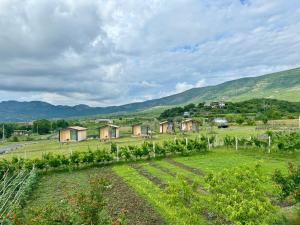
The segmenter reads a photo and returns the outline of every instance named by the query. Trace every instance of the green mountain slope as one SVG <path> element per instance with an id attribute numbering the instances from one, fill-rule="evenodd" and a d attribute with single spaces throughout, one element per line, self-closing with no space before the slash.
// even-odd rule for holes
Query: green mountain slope
<path id="1" fill-rule="evenodd" d="M 244 78 L 227 82 L 214 86 L 205 87 L 201 88 L 195 88 L 182 93 L 165 98 L 166 102 L 173 104 L 180 104 L 190 102 L 211 101 L 215 100 L 219 100 L 223 98 L 228 101 L 242 101 L 254 98 L 270 98 L 297 102 L 300 101 L 300 68 L 274 73 L 257 77 Z"/>
<path id="2" fill-rule="evenodd" d="M 164 109 L 177 105 L 185 105 L 192 102 L 195 103 L 206 101 L 212 101 L 224 99 L 226 101 L 232 101 L 234 102 L 247 100 L 255 98 L 269 98 L 294 102 L 300 102 L 300 68 L 279 72 L 258 77 L 244 78 L 223 83 L 218 85 L 191 89 L 185 92 L 158 99 L 118 106 L 102 107 L 90 107 L 85 105 L 69 106 L 56 106 L 43 102 L 22 102 L 12 101 L 0 102 L 0 121 L 23 121 L 32 120 L 40 118 L 61 118 L 105 114 L 124 113 L 142 111 L 143 114 L 156 114 Z"/>

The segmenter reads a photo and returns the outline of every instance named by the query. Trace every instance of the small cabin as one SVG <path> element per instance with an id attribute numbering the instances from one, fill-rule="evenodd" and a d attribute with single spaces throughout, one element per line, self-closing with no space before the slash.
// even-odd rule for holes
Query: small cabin
<path id="1" fill-rule="evenodd" d="M 198 131 L 198 122 L 191 119 L 187 119 L 181 122 L 181 131 Z"/>
<path id="2" fill-rule="evenodd" d="M 104 126 L 99 128 L 99 136 L 100 140 L 105 140 L 115 138 L 119 138 L 119 126 L 114 125 L 110 124 Z"/>
<path id="3" fill-rule="evenodd" d="M 134 124 L 136 125 L 132 125 L 132 135 L 136 137 L 143 136 L 149 136 L 151 134 L 150 129 L 151 128 L 147 125 L 139 124 Z"/>
<path id="4" fill-rule="evenodd" d="M 164 121 L 160 123 L 160 133 L 170 133 L 174 132 L 174 126 L 173 122 L 168 121 Z"/>
<path id="5" fill-rule="evenodd" d="M 71 142 L 82 141 L 87 139 L 87 128 L 76 126 L 70 126 L 72 127 L 64 128 L 59 130 L 59 142 Z"/>

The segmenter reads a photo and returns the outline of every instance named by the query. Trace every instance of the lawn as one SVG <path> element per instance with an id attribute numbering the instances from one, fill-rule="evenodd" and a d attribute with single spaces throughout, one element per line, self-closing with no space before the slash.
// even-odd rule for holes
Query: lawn
<path id="1" fill-rule="evenodd" d="M 196 181 L 205 187 L 204 180 L 204 175 L 210 172 L 219 171 L 229 168 L 245 165 L 253 165 L 260 163 L 264 172 L 269 178 L 276 169 L 280 169 L 286 172 L 288 162 L 300 163 L 300 154 L 298 153 L 284 155 L 280 154 L 267 154 L 262 152 L 251 150 L 241 150 L 239 151 L 222 148 L 217 148 L 205 154 L 197 154 L 184 157 L 180 156 L 164 159 L 118 164 L 100 168 L 95 168 L 69 172 L 62 172 L 49 174 L 42 177 L 37 188 L 34 193 L 25 210 L 28 220 L 32 219 L 32 209 L 51 203 L 59 205 L 62 200 L 67 195 L 76 189 L 83 189 L 88 188 L 87 181 L 88 177 L 93 174 L 99 174 L 112 180 L 113 185 L 113 189 L 107 193 L 108 205 L 109 211 L 113 215 L 121 208 L 126 208 L 128 211 L 128 218 L 131 224 L 208 224 L 207 218 L 203 215 L 194 215 L 188 208 L 168 205 L 168 196 L 164 190 L 167 184 L 175 181 L 177 176 L 181 176 L 189 182 Z M 293 209 L 285 208 L 283 211 L 296 222 L 298 220 Z M 270 178 L 266 185 L 272 189 L 273 184 Z"/>
<path id="2" fill-rule="evenodd" d="M 84 151 L 100 149 L 104 148 L 109 149 L 110 147 L 110 141 L 103 142 L 96 140 L 89 140 L 81 142 L 75 143 L 68 143 L 62 144 L 57 141 L 59 140 L 50 139 L 52 140 L 45 140 L 35 141 L 35 143 L 22 147 L 10 152 L 0 156 L 2 158 L 22 157 L 27 158 L 40 158 L 44 154 L 48 153 L 61 154 L 69 154 L 74 151 Z M 111 140 L 119 145 L 136 145 L 140 144 L 146 140 L 151 141 L 158 142 L 162 142 L 166 140 L 170 140 L 175 138 L 190 137 L 196 137 L 200 135 L 212 135 L 216 136 L 217 141 L 223 138 L 227 135 L 239 137 L 244 137 L 249 138 L 250 136 L 259 134 L 265 132 L 264 130 L 256 131 L 255 126 L 233 126 L 226 129 L 219 129 L 215 127 L 212 128 L 208 127 L 201 127 L 200 131 L 195 133 L 188 133 L 184 134 L 178 133 L 176 135 L 172 134 L 158 134 L 154 135 L 152 139 L 136 138 L 130 136 L 128 129 L 130 128 L 123 128 L 120 134 L 122 138 Z"/>

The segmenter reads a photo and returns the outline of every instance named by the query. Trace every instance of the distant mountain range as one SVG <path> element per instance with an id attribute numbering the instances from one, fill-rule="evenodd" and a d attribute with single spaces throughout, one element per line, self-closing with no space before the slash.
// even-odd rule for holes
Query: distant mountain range
<path id="1" fill-rule="evenodd" d="M 37 101 L 28 102 L 8 101 L 0 102 L 0 121 L 29 121 L 41 118 L 61 118 L 96 115 L 99 114 L 120 113 L 133 112 L 147 109 L 158 106 L 171 106 L 190 103 L 194 102 L 195 103 L 203 101 L 213 101 L 223 99 L 226 101 L 241 101 L 256 98 L 270 98 L 298 102 L 300 102 L 300 68 L 269 74 L 257 77 L 244 78 L 226 82 L 215 86 L 210 86 L 199 88 L 194 88 L 181 93 L 158 99 L 151 100 L 143 102 L 133 103 L 120 106 L 100 107 L 90 107 L 86 105 L 66 106 L 57 105 L 57 106 L 45 102 Z"/>

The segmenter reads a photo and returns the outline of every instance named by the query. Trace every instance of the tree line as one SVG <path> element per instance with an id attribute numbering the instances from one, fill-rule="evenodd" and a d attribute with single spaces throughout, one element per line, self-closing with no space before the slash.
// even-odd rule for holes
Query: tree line
<path id="1" fill-rule="evenodd" d="M 300 102 L 292 102 L 280 100 L 260 98 L 261 99 L 253 99 L 245 101 L 239 102 L 226 102 L 224 107 L 211 107 L 210 105 L 206 105 L 203 101 L 197 104 L 191 103 L 185 106 L 181 107 L 176 107 L 168 109 L 161 113 L 158 119 L 164 119 L 173 118 L 179 116 L 183 116 L 184 112 L 188 112 L 193 116 L 227 114 L 256 114 L 255 118 L 258 120 L 263 120 L 264 118 L 273 119 L 279 119 L 286 115 L 300 112 Z"/>

